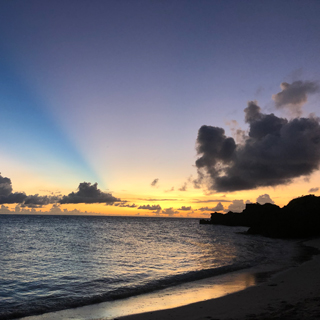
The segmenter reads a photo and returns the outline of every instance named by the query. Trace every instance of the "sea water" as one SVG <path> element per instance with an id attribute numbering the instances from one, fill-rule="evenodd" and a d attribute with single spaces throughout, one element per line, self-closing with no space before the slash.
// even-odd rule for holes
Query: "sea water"
<path id="1" fill-rule="evenodd" d="M 0 319 L 12 319 L 110 301 L 118 301 L 197 280 L 223 275 L 247 268 L 264 265 L 276 265 L 279 269 L 293 263 L 296 252 L 296 242 L 245 235 L 241 233 L 247 228 L 206 225 L 200 225 L 198 219 L 191 219 L 136 217 L 84 216 L 11 215 L 0 215 Z"/>

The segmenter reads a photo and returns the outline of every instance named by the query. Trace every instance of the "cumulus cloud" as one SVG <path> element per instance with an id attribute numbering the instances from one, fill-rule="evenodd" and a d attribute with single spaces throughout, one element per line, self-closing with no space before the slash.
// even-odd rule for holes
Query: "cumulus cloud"
<path id="1" fill-rule="evenodd" d="M 224 206 L 223 206 L 220 201 L 216 206 L 211 208 L 207 207 L 203 207 L 197 210 L 202 211 L 220 211 L 224 210 Z"/>
<path id="2" fill-rule="evenodd" d="M 244 129 L 243 131 L 239 126 L 238 122 L 235 120 L 231 120 L 231 121 L 226 123 L 229 127 L 232 133 L 232 135 L 237 143 L 243 143 L 246 137 L 246 133 Z"/>
<path id="3" fill-rule="evenodd" d="M 67 195 L 62 197 L 60 201 L 61 204 L 74 203 L 72 204 L 83 203 L 103 203 L 112 204 L 115 202 L 120 202 L 121 200 L 112 196 L 112 194 L 103 192 L 97 187 L 97 183 L 92 184 L 87 182 L 84 182 L 79 184 L 77 192 L 73 192 Z"/>
<path id="4" fill-rule="evenodd" d="M 307 94 L 311 94 L 319 91 L 319 87 L 317 83 L 310 81 L 295 81 L 291 84 L 285 82 L 281 83 L 280 87 L 282 91 L 272 96 L 273 100 L 275 101 L 275 105 L 277 109 L 286 108 L 292 112 L 295 116 L 300 116 L 302 112 L 301 108 L 307 101 Z"/>
<path id="5" fill-rule="evenodd" d="M 162 209 L 160 205 L 152 205 L 146 204 L 148 205 L 142 205 L 138 207 L 138 209 L 147 210 L 149 210 L 153 212 L 153 213 L 160 214 L 160 213 Z"/>
<path id="6" fill-rule="evenodd" d="M 262 204 L 269 203 L 274 204 L 274 202 L 270 197 L 268 194 L 262 194 L 264 195 L 259 195 L 256 200 L 257 203 Z"/>
<path id="7" fill-rule="evenodd" d="M 42 206 L 50 204 L 56 201 L 57 201 L 57 199 L 56 197 L 44 196 L 40 196 L 37 194 L 33 195 L 30 195 L 26 197 L 23 203 L 22 205 L 21 203 L 21 207 L 37 208 L 41 208 Z"/>
<path id="8" fill-rule="evenodd" d="M 3 214 L 8 214 L 13 213 L 9 208 L 9 207 L 4 205 L 3 203 L 0 208 L 0 213 Z"/>
<path id="9" fill-rule="evenodd" d="M 114 206 L 123 207 L 131 208 L 135 208 L 138 206 L 134 204 L 127 204 L 123 202 L 120 203 L 115 203 Z"/>
<path id="10" fill-rule="evenodd" d="M 76 209 L 70 210 L 65 209 L 61 210 L 60 204 L 55 203 L 52 206 L 48 211 L 35 210 L 35 208 L 34 207 L 28 208 L 27 207 L 20 204 L 17 204 L 15 208 L 11 211 L 8 206 L 2 205 L 0 208 L 0 213 L 5 214 L 37 214 L 41 213 L 46 214 L 70 215 L 96 214 L 97 213 L 89 212 L 85 211 L 84 213 Z"/>
<path id="11" fill-rule="evenodd" d="M 185 211 L 191 211 L 192 209 L 192 207 L 191 206 L 185 207 L 187 206 L 183 206 L 180 208 L 176 210 Z"/>
<path id="12" fill-rule="evenodd" d="M 319 188 L 317 187 L 313 188 L 310 188 L 308 192 L 311 193 L 315 193 L 319 191 Z"/>
<path id="13" fill-rule="evenodd" d="M 226 136 L 224 129 L 205 125 L 199 129 L 197 140 L 197 152 L 200 157 L 195 161 L 198 172 L 197 184 L 206 184 L 209 190 L 221 192 L 253 189 L 265 186 L 275 186 L 289 183 L 295 178 L 309 175 L 319 168 L 320 162 L 320 119 L 315 117 L 305 118 L 297 118 L 290 120 L 278 117 L 273 114 L 263 114 L 255 101 L 250 101 L 245 111 L 245 120 L 249 125 L 248 135 L 242 144 L 236 144 L 233 138 Z"/>
<path id="14" fill-rule="evenodd" d="M 151 210 L 156 210 L 154 211 L 160 210 L 162 209 L 160 205 L 151 205 L 147 204 L 149 205 L 142 205 L 138 207 L 138 209 Z"/>
<path id="15" fill-rule="evenodd" d="M 19 204 L 21 208 L 27 207 L 32 208 L 40 208 L 45 205 L 58 203 L 62 204 L 73 203 L 101 203 L 112 204 L 116 202 L 121 202 L 121 200 L 114 197 L 109 193 L 102 192 L 97 186 L 97 183 L 92 184 L 86 182 L 80 183 L 77 192 L 73 192 L 68 195 L 63 196 L 51 194 L 42 196 L 38 194 L 32 195 L 27 195 L 23 192 L 12 192 L 12 186 L 11 179 L 0 176 L 0 204 L 12 204 L 16 203 Z"/>
<path id="16" fill-rule="evenodd" d="M 19 203 L 23 203 L 27 197 L 28 196 L 24 193 L 16 192 L 14 193 L 12 193 L 6 196 L 2 195 L 1 197 L 0 195 L 0 204 L 10 204 Z"/>
<path id="17" fill-rule="evenodd" d="M 164 214 L 168 216 L 173 216 L 178 213 L 180 212 L 175 210 L 171 207 L 169 208 L 165 208 L 167 209 L 162 210 L 162 214 Z"/>
<path id="18" fill-rule="evenodd" d="M 157 186 L 157 185 L 159 181 L 159 179 L 158 178 L 154 179 L 151 183 L 152 188 L 153 187 Z"/>
<path id="19" fill-rule="evenodd" d="M 237 212 L 241 212 L 245 209 L 245 205 L 243 200 L 233 200 L 232 205 L 231 203 L 228 207 L 228 211 Z"/>
<path id="20" fill-rule="evenodd" d="M 12 192 L 12 186 L 11 181 L 10 179 L 6 177 L 2 177 L 0 172 L 0 196 L 9 196 Z"/>
<path id="21" fill-rule="evenodd" d="M 13 192 L 12 183 L 10 178 L 0 176 L 0 204 L 12 204 L 17 203 L 21 205 L 21 207 L 38 208 L 42 207 L 43 205 L 52 204 L 58 200 L 58 196 L 39 196 L 38 194 L 32 195 L 27 195 L 23 192 Z"/>
<path id="22" fill-rule="evenodd" d="M 57 204 L 53 204 L 49 211 L 50 214 L 67 215 L 80 215 L 93 214 L 97 214 L 94 212 L 90 212 L 84 211 L 86 212 L 81 212 L 81 211 L 77 209 L 69 210 L 65 208 L 66 209 L 61 209 L 61 205 L 56 203 Z"/>

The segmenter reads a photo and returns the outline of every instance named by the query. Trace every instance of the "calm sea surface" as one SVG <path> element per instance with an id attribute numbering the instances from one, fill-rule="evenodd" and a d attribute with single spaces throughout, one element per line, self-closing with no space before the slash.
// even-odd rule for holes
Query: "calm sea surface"
<path id="1" fill-rule="evenodd" d="M 200 225 L 197 219 L 148 218 L 136 217 L 54 216 L 44 216 L 0 215 L 0 319 L 10 319 L 128 297 L 190 281 L 223 274 L 244 268 L 265 264 L 282 264 L 291 263 L 295 253 L 296 244 L 292 242 L 245 235 L 236 233 L 247 229 L 208 225 Z"/>

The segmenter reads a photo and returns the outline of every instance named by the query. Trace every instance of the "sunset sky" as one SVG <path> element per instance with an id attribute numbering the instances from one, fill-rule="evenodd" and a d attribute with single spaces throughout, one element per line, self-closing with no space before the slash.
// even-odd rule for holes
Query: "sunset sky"
<path id="1" fill-rule="evenodd" d="M 74 214 L 85 212 L 92 214 L 209 217 L 212 211 L 242 211 L 246 202 L 271 201 L 283 207 L 292 198 L 311 193 L 320 196 L 320 107 L 320 4 L 318 0 L 291 1 L 255 0 L 248 1 L 170 0 L 90 0 L 37 1 L 9 0 L 0 3 L 0 114 L 1 118 L 0 195 L 0 213 L 27 213 L 33 211 Z"/>

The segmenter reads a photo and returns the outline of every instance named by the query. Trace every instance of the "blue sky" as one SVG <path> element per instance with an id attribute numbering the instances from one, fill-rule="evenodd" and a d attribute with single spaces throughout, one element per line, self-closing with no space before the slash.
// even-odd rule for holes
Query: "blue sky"
<path id="1" fill-rule="evenodd" d="M 272 95 L 278 93 L 282 82 L 307 81 L 317 82 L 320 78 L 320 24 L 319 19 L 320 5 L 318 1 L 63 1 L 13 1 L 2 2 L 0 13 L 0 67 L 2 135 L 1 149 L 5 152 L 1 162 L 1 174 L 11 178 L 14 190 L 36 193 L 46 190 L 67 193 L 75 190 L 80 182 L 98 182 L 99 187 L 129 201 L 145 196 L 163 197 L 164 191 L 174 187 L 176 192 L 172 198 L 185 200 L 185 205 L 189 205 L 192 198 L 206 197 L 206 191 L 196 191 L 187 180 L 198 175 L 194 164 L 197 158 L 195 147 L 198 130 L 203 125 L 223 127 L 229 137 L 232 133 L 230 123 L 234 119 L 242 129 L 247 129 L 243 111 L 248 101 L 256 99 L 264 112 L 288 117 L 283 111 L 275 109 Z M 225 195 L 231 201 L 238 199 L 254 201 L 259 194 L 280 195 L 274 188 Z M 309 96 L 303 110 L 303 117 L 313 113 L 319 116 L 319 92 Z M 301 182 L 294 182 L 295 189 L 290 194 L 297 196 L 307 192 L 309 188 L 315 187 L 312 178 L 308 186 Z M 30 186 L 22 171 L 40 182 Z M 189 194 L 176 191 L 187 182 Z M 150 182 L 159 178 L 158 188 L 151 187 Z"/>

